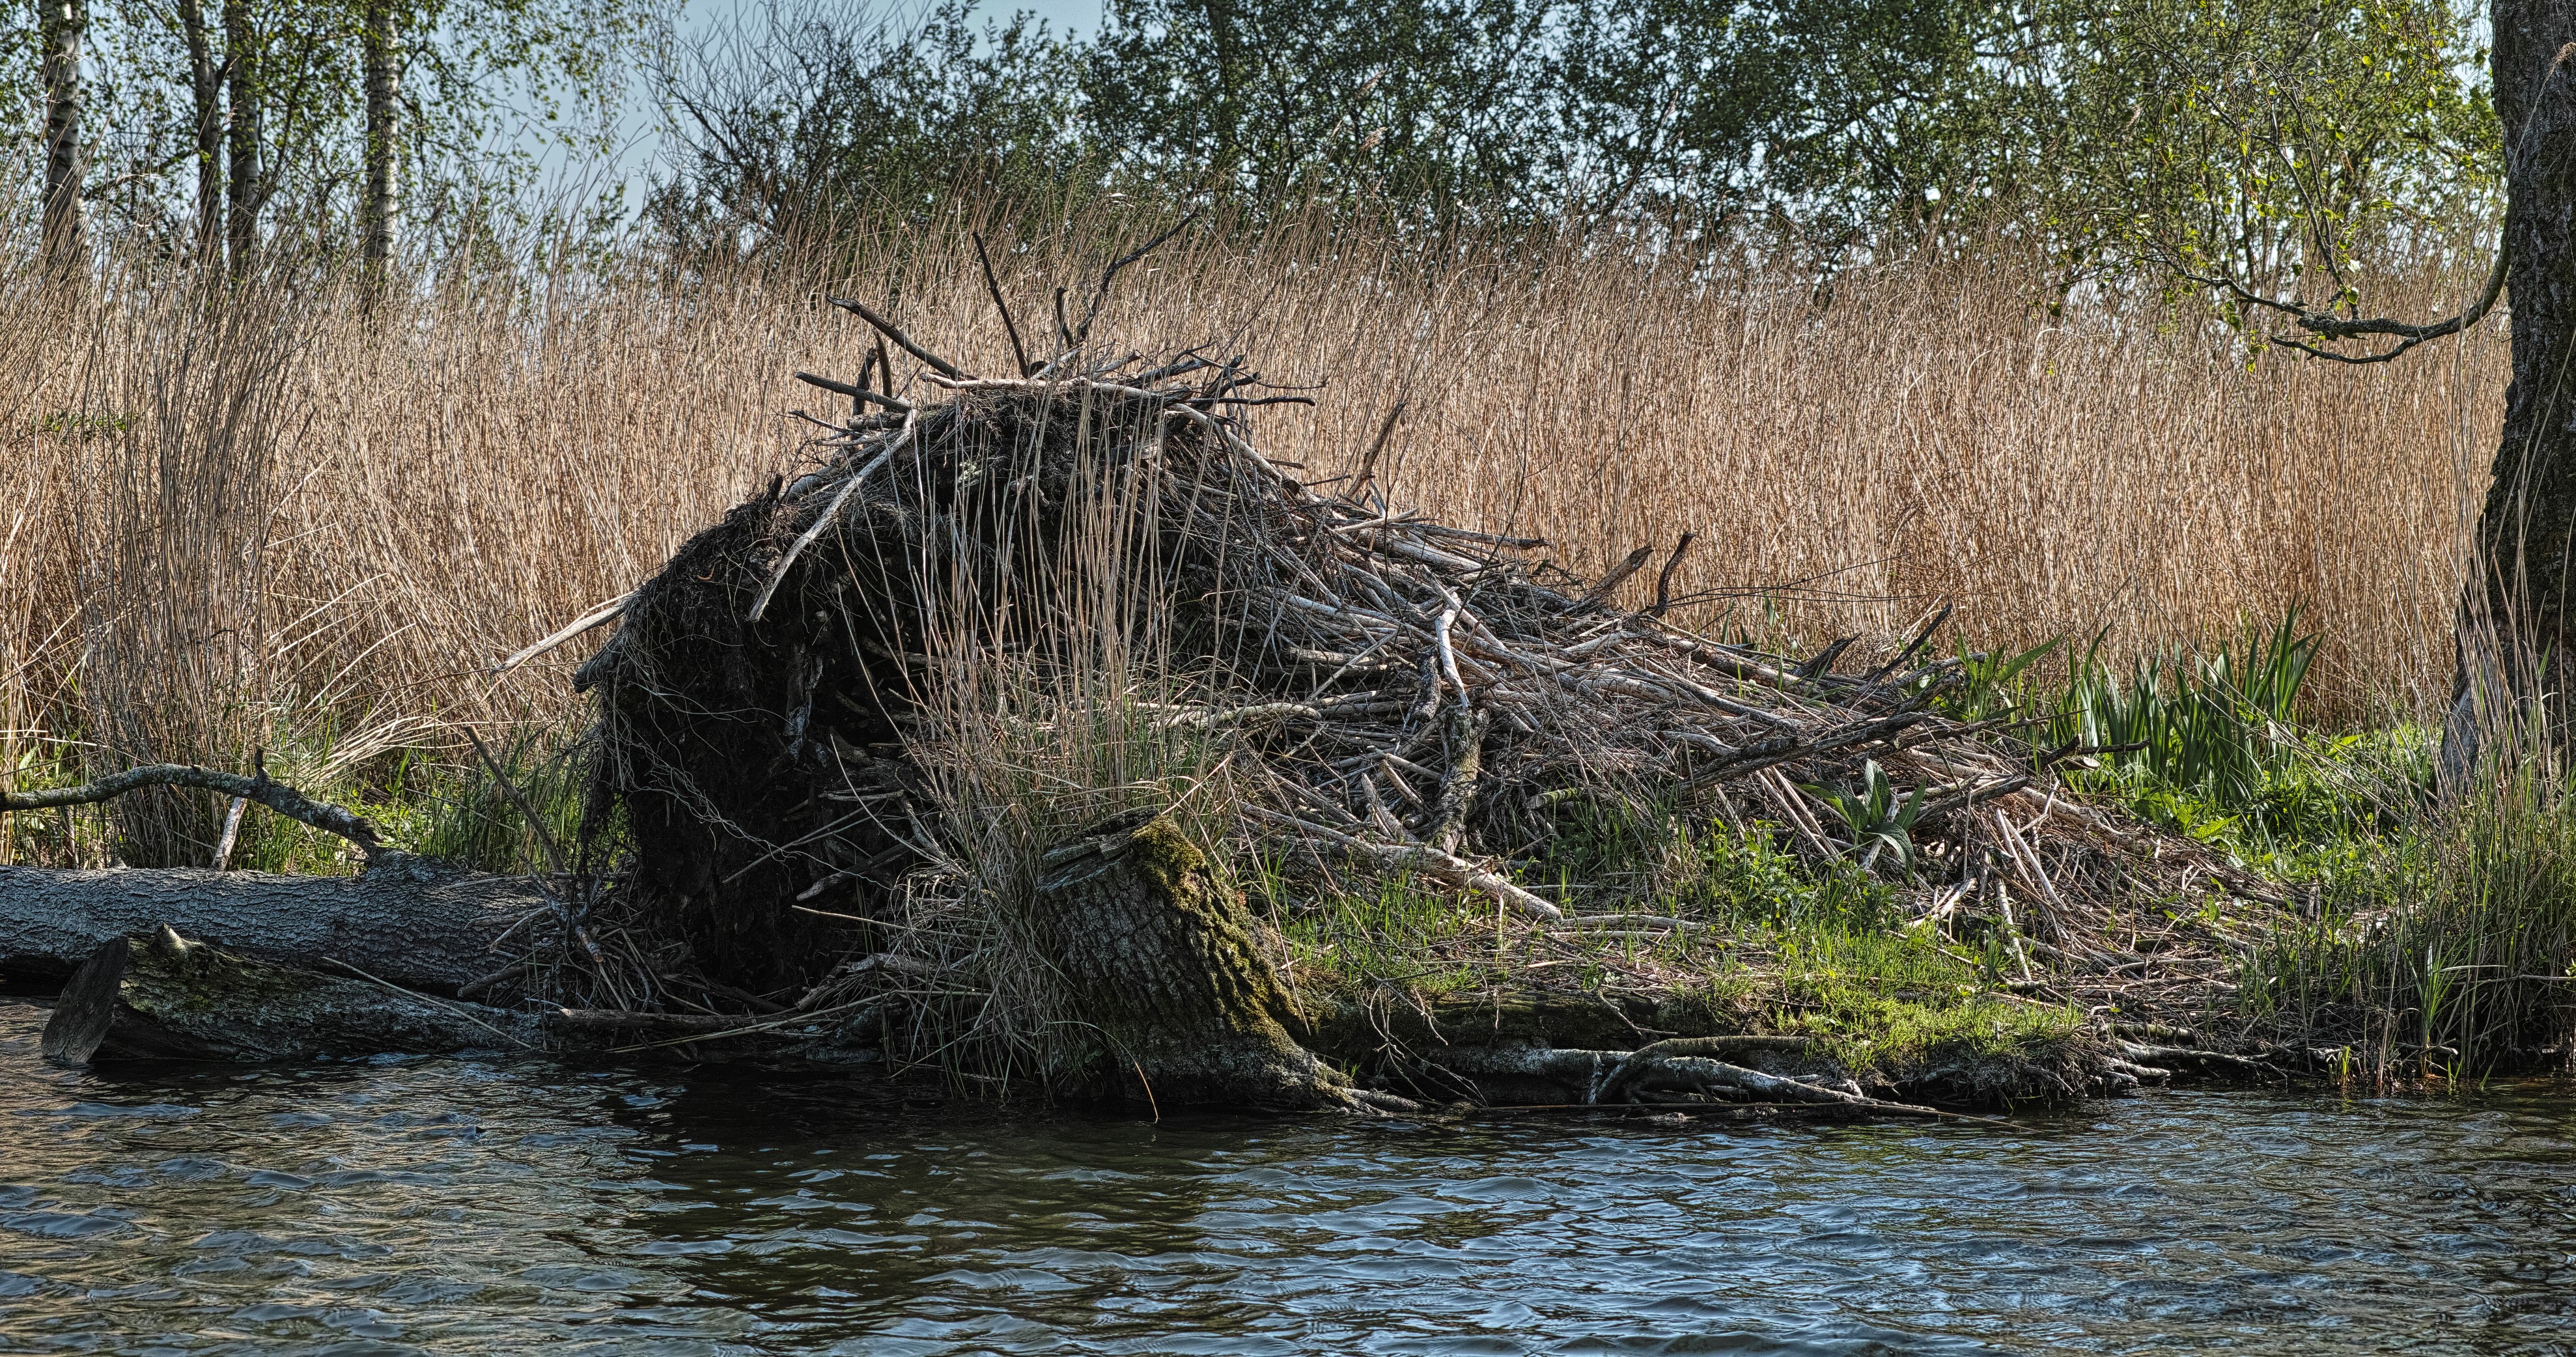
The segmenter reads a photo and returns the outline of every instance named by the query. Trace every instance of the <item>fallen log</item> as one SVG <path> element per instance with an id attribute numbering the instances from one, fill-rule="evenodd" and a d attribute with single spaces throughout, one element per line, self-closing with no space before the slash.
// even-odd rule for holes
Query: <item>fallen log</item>
<path id="1" fill-rule="evenodd" d="M 43 1058 L 62 1066 L 133 1060 L 271 1061 L 401 1054 L 436 1055 L 481 1052 L 745 1059 L 843 1066 L 871 1061 L 882 1012 L 874 1007 L 761 1017 L 535 1008 L 507 1009 L 422 995 L 345 965 L 330 971 L 249 957 L 162 928 L 108 940 L 87 957 L 64 988 L 41 1038 Z"/>
<path id="2" fill-rule="evenodd" d="M 339 979 L 297 967 L 245 957 L 187 939 L 165 926 L 150 935 L 113 938 L 94 950 L 67 985 L 43 1033 L 42 1054 L 48 1062 L 70 1065 L 117 1059 L 268 1060 L 402 1053 L 440 1054 L 478 1048 L 532 1050 L 544 1043 L 538 1020 L 524 1014 L 436 999 L 357 979 Z"/>
<path id="3" fill-rule="evenodd" d="M 59 982 L 108 941 L 168 925 L 182 934 L 260 958 L 319 967 L 342 961 L 403 986 L 448 993 L 507 964 L 491 948 L 504 932 L 546 901 L 531 879 L 470 873 L 432 860 L 386 850 L 357 877 L 331 878 L 189 869 L 62 870 L 0 866 L 0 979 Z"/>

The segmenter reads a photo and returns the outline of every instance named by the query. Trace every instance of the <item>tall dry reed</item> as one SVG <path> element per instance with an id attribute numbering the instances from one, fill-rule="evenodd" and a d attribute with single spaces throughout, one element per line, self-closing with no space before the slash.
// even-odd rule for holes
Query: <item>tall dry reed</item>
<path id="1" fill-rule="evenodd" d="M 2300 602 L 2327 639 L 2311 688 L 2325 711 L 2355 718 L 2424 710 L 2448 688 L 2452 600 L 2493 440 L 2506 364 L 2499 328 L 2369 369 L 2258 355 L 2189 304 L 2081 302 L 2053 314 L 2041 269 L 2010 257 L 1887 264 L 1841 275 L 1828 302 L 1786 267 L 1650 264 L 1554 242 L 1426 264 L 1395 242 L 1290 226 L 1260 237 L 1188 236 L 1123 274 L 1100 333 L 1143 350 L 1206 343 L 1318 398 L 1252 414 L 1260 442 L 1319 477 L 1347 473 L 1397 402 L 1405 405 L 1377 474 L 1391 498 L 1460 524 L 1544 535 L 1569 569 L 1593 573 L 1640 545 L 1699 534 L 1677 585 L 1712 597 L 1685 617 L 1808 636 L 1900 630 L 1936 601 L 1955 601 L 1964 635 L 2001 644 L 2110 627 L 2107 656 L 2207 639 Z M 644 577 L 690 534 L 797 462 L 803 425 L 785 411 L 835 406 L 794 371 L 855 375 L 869 334 L 824 301 L 834 291 L 882 302 L 926 344 L 983 370 L 1007 371 L 1008 351 L 960 222 L 866 244 L 836 262 L 674 271 L 646 259 L 549 274 L 457 268 L 370 314 L 342 282 L 299 276 L 241 284 L 223 299 L 140 265 L 70 296 L 11 274 L 0 304 L 0 774 L 31 780 L 151 758 L 244 764 L 253 745 L 325 779 L 397 745 L 444 746 L 443 726 L 560 721 L 580 645 L 498 679 L 492 661 Z M 174 799 L 116 822 L 114 843 L 21 824 L 0 854 L 200 861 L 213 834 L 213 807 Z M 1004 290 L 1029 331 L 1048 327 L 1055 284 L 1082 282 L 1136 233 L 1086 225 L 996 253 Z M 2382 300 L 2430 316 L 2475 281 L 2428 277 Z"/>

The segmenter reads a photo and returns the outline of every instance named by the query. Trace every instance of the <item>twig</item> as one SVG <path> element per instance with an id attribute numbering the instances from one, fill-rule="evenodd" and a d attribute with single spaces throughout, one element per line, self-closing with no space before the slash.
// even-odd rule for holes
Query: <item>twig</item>
<path id="1" fill-rule="evenodd" d="M 1646 611 L 1647 616 L 1660 618 L 1669 610 L 1671 596 L 1670 589 L 1676 573 L 1697 535 L 1686 530 L 1679 538 L 1673 551 L 1658 576 L 1655 601 Z"/>
<path id="2" fill-rule="evenodd" d="M 495 675 L 507 672 L 621 615 L 636 595 L 633 590 L 598 605 L 560 630 L 498 662 L 490 672 Z"/>
<path id="3" fill-rule="evenodd" d="M 1032 367 L 1010 311 L 1001 293 L 980 233 L 970 233 L 988 290 L 1003 323 L 1015 358 L 1016 372 L 1024 377 L 1030 374 Z"/>
<path id="4" fill-rule="evenodd" d="M 247 797 L 236 796 L 232 799 L 212 862 L 212 870 L 219 872 L 227 870 L 230 857 L 233 853 L 247 804 Z"/>

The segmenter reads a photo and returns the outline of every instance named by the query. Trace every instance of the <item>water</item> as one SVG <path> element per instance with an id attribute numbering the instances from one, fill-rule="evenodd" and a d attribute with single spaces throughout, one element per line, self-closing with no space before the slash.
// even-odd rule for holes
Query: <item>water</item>
<path id="1" fill-rule="evenodd" d="M 1296 1353 L 2197 1351 L 2576 1353 L 2576 1102 L 2562 1086 L 2447 1099 L 2348 1101 L 2313 1094 L 2189 1093 L 2103 1103 L 2003 1130 L 1959 1125 L 1760 1129 L 1501 1119 L 1449 1126 L 1300 1120 L 1137 1121 L 896 1106 L 861 1082 L 751 1081 L 708 1070 L 582 1072 L 538 1062 L 401 1061 L 254 1070 L 194 1067 L 141 1076 L 54 1072 L 34 1056 L 41 1012 L 0 1002 L 0 1351 L 144 1353 Z"/>

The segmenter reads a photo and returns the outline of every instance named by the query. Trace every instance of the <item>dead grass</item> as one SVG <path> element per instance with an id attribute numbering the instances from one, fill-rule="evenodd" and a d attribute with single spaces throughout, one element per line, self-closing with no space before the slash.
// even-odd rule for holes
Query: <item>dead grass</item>
<path id="1" fill-rule="evenodd" d="M 2451 605 L 2502 402 L 2504 332 L 2495 326 L 2375 369 L 2258 357 L 2186 304 L 2045 308 L 2041 272 L 2004 256 L 1847 272 L 1820 308 L 1807 279 L 1760 265 L 1693 273 L 1544 245 L 1427 270 L 1388 244 L 1289 230 L 1247 244 L 1182 243 L 1127 274 L 1102 330 L 1141 349 L 1212 342 L 1283 382 L 1332 379 L 1315 406 L 1260 411 L 1264 447 L 1325 477 L 1348 471 L 1396 401 L 1407 404 L 1379 472 L 1391 495 L 1457 524 L 1547 536 L 1569 568 L 1595 572 L 1640 545 L 1700 534 L 1678 584 L 1708 594 L 1698 622 L 1804 635 L 1900 630 L 1936 600 L 1956 600 L 1966 635 L 2002 644 L 2111 627 L 2111 653 L 2207 640 L 2298 600 L 2328 640 L 2310 689 L 2328 714 L 2357 719 L 2421 711 L 2448 692 Z M 0 288 L 0 775 L 26 782 L 147 757 L 240 765 L 260 745 L 274 768 L 325 780 L 392 746 L 445 744 L 441 726 L 559 720 L 579 645 L 496 681 L 492 661 L 646 576 L 689 535 L 796 462 L 803 435 L 783 410 L 833 404 L 792 372 L 857 373 L 866 328 L 823 304 L 825 290 L 881 301 L 924 343 L 982 371 L 1009 363 L 962 233 L 941 229 L 859 250 L 860 267 L 740 268 L 686 277 L 637 264 L 535 278 L 461 269 L 372 318 L 337 284 L 265 279 L 219 308 L 174 278 L 132 270 L 75 299 L 12 274 Z M 1084 228 L 996 259 L 1023 324 L 1043 324 L 1052 285 L 1094 267 L 1133 236 Z M 201 860 L 215 833 L 212 805 L 130 798 L 114 828 L 132 862 Z M 58 818 L 0 833 L 0 857 L 99 858 L 107 840 Z M 2379 299 L 2399 314 L 2439 313 L 2476 280 L 2425 278 Z"/>

